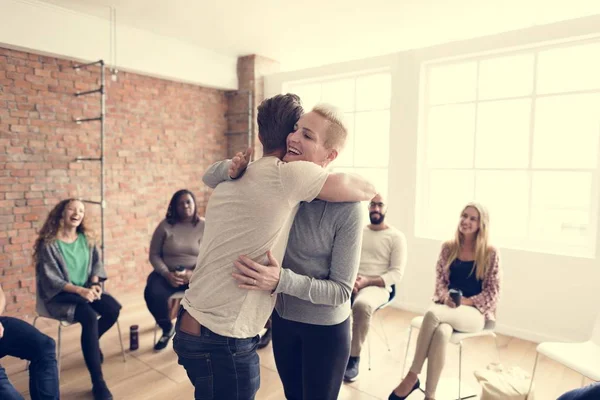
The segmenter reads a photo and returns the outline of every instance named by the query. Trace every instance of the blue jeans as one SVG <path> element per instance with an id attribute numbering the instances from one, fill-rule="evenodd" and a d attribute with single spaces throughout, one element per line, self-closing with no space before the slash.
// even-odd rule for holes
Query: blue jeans
<path id="1" fill-rule="evenodd" d="M 596 382 L 588 386 L 570 391 L 560 396 L 558 400 L 593 400 L 600 399 L 600 383 Z"/>
<path id="2" fill-rule="evenodd" d="M 178 356 L 178 363 L 184 367 L 188 376 L 195 389 L 195 400 L 253 400 L 260 385 L 260 371 L 259 358 L 256 351 L 259 340 L 258 335 L 252 338 L 239 339 L 221 336 L 202 326 L 199 336 L 188 333 L 180 329 L 180 317 L 183 309 L 180 309 L 176 327 L 176 332 L 173 342 L 174 350 Z"/>
<path id="3" fill-rule="evenodd" d="M 4 328 L 4 334 L 0 341 L 0 358 L 8 355 L 30 361 L 29 372 L 29 389 L 32 400 L 59 400 L 59 385 L 55 346 L 54 340 L 41 332 L 31 325 L 18 319 L 9 317 L 0 317 L 0 322 Z M 0 399 L 12 400 L 23 399 L 9 381 L 4 369 L 0 365 Z"/>

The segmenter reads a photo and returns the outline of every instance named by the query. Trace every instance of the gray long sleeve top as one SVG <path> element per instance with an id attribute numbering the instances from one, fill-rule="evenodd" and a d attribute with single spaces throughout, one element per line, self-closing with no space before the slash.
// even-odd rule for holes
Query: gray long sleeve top
<path id="1" fill-rule="evenodd" d="M 292 226 L 281 271 L 280 280 L 275 292 L 278 296 L 275 309 L 282 318 L 298 322 L 320 325 L 336 325 L 348 318 L 351 312 L 350 299 L 359 266 L 362 241 L 363 219 L 363 211 L 360 203 L 335 203 L 316 200 L 309 203 L 301 203 Z M 203 178 L 203 182 L 213 188 L 221 182 L 231 179 L 228 174 L 229 160 L 215 163 L 207 170 Z"/>
<path id="2" fill-rule="evenodd" d="M 301 203 L 292 227 L 283 263 L 279 283 L 275 291 L 278 295 L 276 310 L 281 318 L 299 322 L 320 325 L 334 325 L 345 321 L 351 313 L 350 300 L 360 261 L 363 221 L 363 211 L 360 203 L 333 203 L 315 200 L 310 203 Z"/>

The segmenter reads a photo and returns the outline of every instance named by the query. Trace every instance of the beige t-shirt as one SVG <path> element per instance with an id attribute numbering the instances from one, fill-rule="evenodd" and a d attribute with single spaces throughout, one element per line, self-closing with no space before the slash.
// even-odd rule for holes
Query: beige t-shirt
<path id="1" fill-rule="evenodd" d="M 364 227 L 360 264 L 358 273 L 367 276 L 381 276 L 387 288 L 394 284 L 400 283 L 405 268 L 407 256 L 406 241 L 404 234 L 395 228 L 390 226 L 386 229 L 378 231 L 374 231 L 368 227 Z"/>
<path id="2" fill-rule="evenodd" d="M 313 163 L 300 161 L 287 164 L 274 157 L 264 157 L 249 165 L 243 177 L 237 180 L 223 182 L 216 187 L 208 203 L 205 218 L 205 228 L 198 259 L 189 287 L 182 302 L 183 307 L 202 325 L 214 332 L 227 337 L 246 338 L 257 335 L 264 326 L 273 310 L 276 298 L 266 291 L 253 291 L 238 288 L 238 283 L 231 275 L 235 268 L 232 263 L 242 254 L 260 263 L 267 263 L 266 251 L 271 250 L 275 258 L 281 263 L 292 223 L 300 201 L 312 201 L 320 192 L 328 176 L 325 170 Z"/>

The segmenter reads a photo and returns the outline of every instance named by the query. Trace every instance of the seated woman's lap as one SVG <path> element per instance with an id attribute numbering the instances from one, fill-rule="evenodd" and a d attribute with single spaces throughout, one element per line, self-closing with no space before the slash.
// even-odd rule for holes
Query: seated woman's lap
<path id="1" fill-rule="evenodd" d="M 451 308 L 442 304 L 434 304 L 427 310 L 436 316 L 440 323 L 448 323 L 455 331 L 467 333 L 472 333 L 482 331 L 485 325 L 485 317 L 475 307 L 469 306 L 460 306 L 455 308 Z"/>
<path id="2" fill-rule="evenodd" d="M 116 320 L 120 312 L 121 306 L 115 298 L 106 293 L 102 293 L 101 298 L 93 302 L 89 302 L 78 294 L 63 292 L 55 296 L 51 301 L 62 303 L 70 303 L 76 305 L 76 318 L 77 322 L 82 322 L 81 319 L 88 319 L 92 317 L 97 318 L 98 313 L 101 317 L 105 317 Z"/>

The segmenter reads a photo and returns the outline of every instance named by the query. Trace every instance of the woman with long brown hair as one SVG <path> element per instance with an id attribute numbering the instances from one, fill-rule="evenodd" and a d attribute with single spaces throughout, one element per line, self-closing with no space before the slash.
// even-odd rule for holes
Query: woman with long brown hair
<path id="1" fill-rule="evenodd" d="M 66 199 L 58 203 L 49 214 L 39 234 L 34 246 L 34 261 L 36 266 L 37 290 L 48 311 L 53 318 L 80 323 L 82 327 L 81 343 L 84 359 L 91 376 L 93 387 L 92 391 L 95 400 L 109 400 L 113 398 L 104 380 L 101 365 L 103 359 L 98 340 L 117 320 L 121 306 L 113 297 L 104 292 L 101 284 L 107 277 L 91 232 L 85 225 L 85 208 L 83 203 L 76 199 Z"/>
<path id="2" fill-rule="evenodd" d="M 427 379 L 425 393 L 427 400 L 434 400 L 437 386 L 444 364 L 447 344 L 453 331 L 457 331 L 469 333 L 482 331 L 487 321 L 495 321 L 495 315 L 500 289 L 500 271 L 498 250 L 488 243 L 489 227 L 489 216 L 487 211 L 481 204 L 472 202 L 467 204 L 461 213 L 454 239 L 443 243 L 436 269 L 436 285 L 433 299 L 434 303 L 426 313 L 419 334 L 414 359 L 408 374 L 389 396 L 389 400 L 401 400 L 406 398 L 421 385 L 418 378 L 426 358 L 428 361 Z M 462 294 L 457 305 L 450 294 L 451 288 Z"/>

